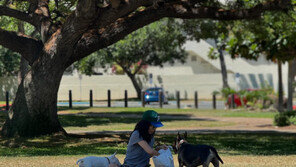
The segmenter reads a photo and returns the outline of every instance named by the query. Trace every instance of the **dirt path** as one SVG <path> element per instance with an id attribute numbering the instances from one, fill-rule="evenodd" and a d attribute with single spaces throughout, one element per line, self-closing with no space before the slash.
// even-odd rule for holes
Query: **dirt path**
<path id="1" fill-rule="evenodd" d="M 229 132 L 242 132 L 240 133 L 255 132 L 266 133 L 273 132 L 294 133 L 296 134 L 296 126 L 294 125 L 283 127 L 278 127 L 273 125 L 273 119 L 269 118 L 253 118 L 233 117 L 198 117 L 199 119 L 212 120 L 214 121 L 231 122 L 236 124 L 231 126 L 211 127 L 198 127 L 195 129 L 188 129 L 190 130 L 197 133 L 200 132 Z M 178 129 L 181 130 L 182 128 Z"/>

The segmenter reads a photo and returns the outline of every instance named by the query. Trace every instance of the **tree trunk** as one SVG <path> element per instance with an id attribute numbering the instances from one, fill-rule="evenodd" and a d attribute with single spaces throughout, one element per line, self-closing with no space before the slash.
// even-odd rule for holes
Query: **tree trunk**
<path id="1" fill-rule="evenodd" d="M 27 60 L 24 59 L 26 58 L 21 57 L 20 66 L 20 70 L 18 74 L 18 84 L 20 84 L 22 80 L 25 76 L 25 75 L 28 71 L 29 67 L 29 64 Z"/>
<path id="2" fill-rule="evenodd" d="M 283 104 L 283 91 L 282 76 L 282 63 L 279 59 L 278 61 L 278 110 L 279 112 L 283 112 L 284 111 Z"/>
<path id="3" fill-rule="evenodd" d="M 18 75 L 18 84 L 20 84 L 22 80 L 25 76 L 25 75 L 28 71 L 29 67 L 29 64 L 27 60 L 22 56 L 21 55 L 20 68 Z M 18 31 L 21 33 L 25 34 L 24 25 L 25 24 L 21 21 L 19 21 L 18 24 Z"/>
<path id="4" fill-rule="evenodd" d="M 295 79 L 293 78 L 295 78 L 296 66 L 296 59 L 292 59 L 294 60 L 290 60 L 288 66 L 288 96 L 287 109 L 288 111 L 292 111 L 293 109 L 293 98 L 294 88 L 293 84 Z"/>
<path id="5" fill-rule="evenodd" d="M 140 99 L 141 99 L 141 94 L 142 90 L 137 81 L 136 82 L 135 74 L 132 74 L 128 72 L 126 72 L 126 73 L 131 80 L 135 89 L 137 93 L 137 98 Z"/>
<path id="6" fill-rule="evenodd" d="M 221 71 L 223 83 L 223 88 L 229 88 L 227 76 L 227 71 L 225 62 L 223 52 L 221 49 L 218 49 L 219 53 L 219 57 L 221 66 Z"/>
<path id="7" fill-rule="evenodd" d="M 215 40 L 216 46 L 218 50 L 219 54 L 219 58 L 221 67 L 221 71 L 223 84 L 223 88 L 229 88 L 227 76 L 227 71 L 224 57 L 223 50 L 219 47 L 218 47 L 216 38 Z"/>
<path id="8" fill-rule="evenodd" d="M 56 63 L 49 63 L 49 60 L 45 61 L 40 60 L 38 63 L 34 64 L 22 80 L 18 88 L 14 102 L 8 113 L 8 117 L 2 129 L 2 135 L 8 137 L 20 136 L 23 137 L 30 137 L 56 133 L 57 132 L 62 132 L 66 133 L 63 129 L 58 119 L 57 110 L 57 95 L 60 83 L 63 73 L 64 69 Z"/>

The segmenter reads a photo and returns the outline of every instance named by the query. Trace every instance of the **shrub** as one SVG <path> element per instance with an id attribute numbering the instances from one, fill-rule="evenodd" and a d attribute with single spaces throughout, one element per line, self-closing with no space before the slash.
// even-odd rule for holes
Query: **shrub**
<path id="1" fill-rule="evenodd" d="M 283 114 L 288 116 L 289 117 L 296 117 L 296 111 L 286 111 L 284 112 L 283 113 Z"/>
<path id="2" fill-rule="evenodd" d="M 296 125 L 296 111 L 285 111 L 285 112 L 277 114 L 276 116 L 275 114 L 274 123 L 275 125 L 280 126 L 286 126 L 292 124 Z"/>
<path id="3" fill-rule="evenodd" d="M 289 121 L 290 121 L 291 124 L 296 125 L 296 116 L 292 116 L 294 117 L 290 117 Z"/>
<path id="4" fill-rule="evenodd" d="M 276 114 L 274 118 L 274 124 L 277 126 L 287 126 L 291 124 L 289 120 L 289 117 L 283 113 L 278 113 L 280 114 Z"/>
<path id="5" fill-rule="evenodd" d="M 253 89 L 255 90 L 250 89 L 235 91 L 235 89 L 231 88 L 224 88 L 220 90 L 220 93 L 225 100 L 229 106 L 230 100 L 228 100 L 231 94 L 234 94 L 240 98 L 241 102 L 241 104 L 245 105 L 247 101 L 247 106 L 251 107 L 255 109 L 261 109 L 270 108 L 270 107 L 274 102 L 273 96 L 275 95 L 274 90 L 273 91 L 272 87 L 263 87 L 263 89 Z M 214 92 L 212 93 L 216 93 L 218 92 Z"/>

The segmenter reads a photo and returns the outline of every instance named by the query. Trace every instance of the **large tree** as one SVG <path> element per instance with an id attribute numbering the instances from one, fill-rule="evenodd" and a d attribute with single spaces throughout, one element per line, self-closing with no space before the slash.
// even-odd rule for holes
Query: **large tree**
<path id="1" fill-rule="evenodd" d="M 293 63 L 292 63 L 295 58 L 296 49 L 296 36 L 295 25 L 296 17 L 295 12 L 290 12 L 284 13 L 269 13 L 265 15 L 263 19 L 259 21 L 247 22 L 238 22 L 232 31 L 234 36 L 230 39 L 229 44 L 229 51 L 234 58 L 239 55 L 245 58 L 250 59 L 256 59 L 260 56 L 266 56 L 267 60 L 270 60 L 278 64 L 278 111 L 281 112 L 284 110 L 283 105 L 283 96 L 282 73 L 282 63 L 289 62 L 289 80 L 288 84 L 289 88 L 289 95 L 290 99 L 289 110 L 292 110 L 292 96 L 293 92 L 292 87 L 292 80 L 294 80 L 295 73 L 293 73 Z"/>
<path id="2" fill-rule="evenodd" d="M 96 51 L 106 47 L 116 42 L 135 30 L 151 23 L 165 17 L 173 17 L 186 19 L 203 18 L 219 19 L 223 20 L 240 19 L 250 19 L 259 18 L 262 12 L 269 10 L 286 10 L 290 5 L 290 0 L 278 0 L 263 2 L 244 8 L 224 8 L 217 1 L 211 0 L 121 0 L 100 1 L 94 0 L 65 0 L 61 1 L 39 0 L 27 0 L 3 1 L 0 2 L 0 13 L 1 19 L 5 16 L 15 18 L 30 24 L 40 33 L 40 40 L 34 38 L 26 34 L 18 33 L 2 28 L 0 30 L 0 45 L 18 53 L 28 61 L 30 68 L 21 82 L 18 88 L 14 102 L 8 113 L 8 117 L 2 128 L 2 135 L 10 137 L 15 135 L 24 136 L 35 136 L 60 132 L 66 133 L 59 122 L 57 112 L 57 95 L 61 79 L 66 68 L 75 62 L 87 56 Z M 21 8 L 16 7 L 15 3 L 21 3 Z"/>
<path id="3" fill-rule="evenodd" d="M 82 60 L 77 63 L 78 69 L 84 73 L 89 75 L 93 73 L 91 69 L 93 68 L 95 64 L 100 64 L 103 68 L 104 66 L 107 68 L 113 65 L 119 65 L 125 74 L 130 78 L 135 89 L 137 93 L 137 96 L 140 100 L 141 96 L 142 88 L 136 78 L 136 74 L 138 74 L 142 69 L 148 65 L 160 66 L 162 67 L 164 63 L 168 63 L 172 64 L 176 61 L 185 62 L 187 55 L 182 45 L 186 42 L 186 35 L 182 31 L 179 26 L 176 26 L 175 21 L 166 19 L 163 20 L 158 22 L 153 23 L 130 34 L 123 39 L 116 43 L 108 47 L 97 52 L 97 55 L 89 56 Z"/>

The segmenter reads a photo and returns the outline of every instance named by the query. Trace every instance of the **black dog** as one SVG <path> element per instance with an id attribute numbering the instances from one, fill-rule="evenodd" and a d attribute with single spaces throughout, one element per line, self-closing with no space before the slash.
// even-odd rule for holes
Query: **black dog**
<path id="1" fill-rule="evenodd" d="M 182 166 L 191 167 L 196 167 L 200 165 L 203 165 L 203 167 L 208 167 L 211 162 L 215 167 L 219 167 L 219 161 L 223 164 L 222 160 L 219 156 L 215 148 L 211 146 L 205 145 L 194 145 L 190 144 L 186 141 L 187 137 L 187 132 L 185 132 L 184 137 L 185 138 L 181 138 L 179 132 L 173 146 L 175 153 L 178 153 L 178 157 L 179 167 L 184 167 Z"/>

